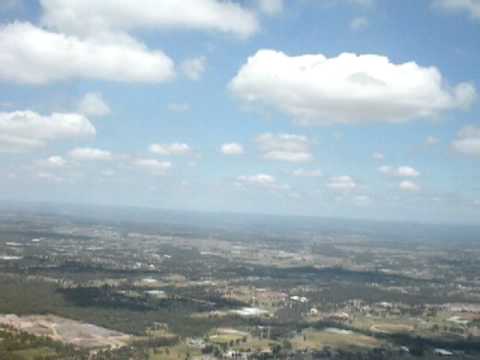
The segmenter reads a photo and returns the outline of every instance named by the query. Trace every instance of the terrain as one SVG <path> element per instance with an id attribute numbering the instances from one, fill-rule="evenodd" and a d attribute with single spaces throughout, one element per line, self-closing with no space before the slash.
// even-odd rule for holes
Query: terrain
<path id="1" fill-rule="evenodd" d="M 260 215 L 183 213 L 140 209 L 83 208 L 66 206 L 59 209 L 39 206 L 0 210 L 0 359 L 207 359 L 223 358 L 266 359 L 433 359 L 444 357 L 455 359 L 478 359 L 480 355 L 480 229 L 468 226 L 380 223 L 356 220 L 275 217 Z"/>

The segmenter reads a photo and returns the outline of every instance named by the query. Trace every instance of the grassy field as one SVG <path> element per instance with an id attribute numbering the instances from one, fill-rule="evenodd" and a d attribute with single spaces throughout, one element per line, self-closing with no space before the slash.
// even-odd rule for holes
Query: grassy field
<path id="1" fill-rule="evenodd" d="M 293 347 L 298 350 L 310 349 L 319 350 L 327 347 L 347 349 L 359 348 L 370 349 L 381 345 L 380 341 L 372 337 L 353 332 L 330 330 L 329 329 L 323 330 L 306 329 L 299 335 L 292 340 Z"/>
<path id="2" fill-rule="evenodd" d="M 240 344 L 234 346 L 233 349 L 237 351 L 244 351 L 248 349 L 255 350 L 253 351 L 260 352 L 266 350 L 270 350 L 272 349 L 274 345 L 279 344 L 278 342 L 268 339 L 262 339 L 255 337 L 248 337 L 246 342 L 245 343 L 241 342 Z"/>
<path id="3" fill-rule="evenodd" d="M 192 348 L 184 344 L 179 344 L 171 347 L 159 348 L 155 350 L 151 350 L 149 354 L 149 360 L 172 360 L 185 359 L 189 355 L 190 357 L 199 356 L 201 355 L 201 352 L 197 349 Z"/>
<path id="4" fill-rule="evenodd" d="M 211 343 L 217 344 L 221 345 L 222 344 L 238 343 L 247 338 L 249 334 L 245 332 L 233 329 L 218 329 L 211 333 L 208 338 Z"/>
<path id="5" fill-rule="evenodd" d="M 414 331 L 415 327 L 411 325 L 407 324 L 395 324 L 379 323 L 371 326 L 370 329 L 371 331 L 376 332 L 391 334 L 394 333 L 410 333 Z"/>
<path id="6" fill-rule="evenodd" d="M 351 325 L 355 328 L 365 330 L 381 333 L 399 333 L 414 332 L 419 326 L 418 320 L 407 317 L 389 317 L 387 322 L 385 318 L 377 317 L 369 317 L 357 316 Z"/>
<path id="7" fill-rule="evenodd" d="M 147 330 L 146 333 L 148 337 L 159 338 L 173 339 L 177 337 L 175 334 L 166 329 L 160 329 L 158 330 Z"/>
<path id="8" fill-rule="evenodd" d="M 44 358 L 53 357 L 58 354 L 52 349 L 44 347 L 40 347 L 42 348 L 38 348 L 30 349 L 20 350 L 13 352 L 13 355 L 18 357 L 22 359 L 23 360 L 35 360 L 39 358 Z"/>

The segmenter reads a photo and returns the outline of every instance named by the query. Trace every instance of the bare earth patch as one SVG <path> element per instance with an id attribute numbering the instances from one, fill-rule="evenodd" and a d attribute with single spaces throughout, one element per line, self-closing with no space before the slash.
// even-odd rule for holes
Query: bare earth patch
<path id="1" fill-rule="evenodd" d="M 73 345 L 82 348 L 118 348 L 126 345 L 132 336 L 93 325 L 59 317 L 52 315 L 42 315 L 24 316 L 20 317 L 15 315 L 0 315 L 0 325 L 11 327 L 16 330 L 23 331 L 36 336 L 46 336 L 54 340 Z"/>

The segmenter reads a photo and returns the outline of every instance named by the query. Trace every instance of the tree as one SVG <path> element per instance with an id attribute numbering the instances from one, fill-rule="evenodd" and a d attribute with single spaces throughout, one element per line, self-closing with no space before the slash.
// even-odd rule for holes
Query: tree
<path id="1" fill-rule="evenodd" d="M 292 345 L 290 341 L 286 339 L 284 340 L 283 341 L 282 345 L 285 350 L 290 350 L 292 349 Z"/>

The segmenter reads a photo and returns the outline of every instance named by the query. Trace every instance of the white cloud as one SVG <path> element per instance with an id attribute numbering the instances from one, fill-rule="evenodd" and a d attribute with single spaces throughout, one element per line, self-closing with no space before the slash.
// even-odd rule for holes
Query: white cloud
<path id="1" fill-rule="evenodd" d="M 420 174 L 417 170 L 411 167 L 407 166 L 399 166 L 397 169 L 397 175 L 401 177 L 418 177 Z"/>
<path id="2" fill-rule="evenodd" d="M 420 176 L 420 172 L 413 168 L 414 167 L 406 166 L 393 167 L 386 165 L 385 165 L 378 168 L 379 171 L 386 175 L 401 177 L 416 177 Z"/>
<path id="3" fill-rule="evenodd" d="M 365 17 L 357 17 L 353 19 L 350 24 L 350 28 L 355 31 L 359 31 L 364 29 L 368 27 L 369 23 L 368 19 Z"/>
<path id="4" fill-rule="evenodd" d="M 377 152 L 376 152 L 372 154 L 372 157 L 374 160 L 383 161 L 385 158 L 384 154 Z"/>
<path id="5" fill-rule="evenodd" d="M 238 180 L 245 183 L 249 183 L 259 185 L 270 185 L 276 183 L 276 179 L 272 176 L 267 174 L 256 174 L 258 175 L 246 176 L 240 176 L 236 179 Z"/>
<path id="6" fill-rule="evenodd" d="M 166 161 L 161 161 L 154 159 L 137 159 L 133 161 L 133 165 L 137 167 L 147 171 L 153 175 L 165 175 L 171 167 L 172 166 L 170 162 Z"/>
<path id="7" fill-rule="evenodd" d="M 112 112 L 110 108 L 103 98 L 102 94 L 97 92 L 91 92 L 84 95 L 79 104 L 79 112 L 87 116 L 96 117 L 100 117 L 108 115 Z"/>
<path id="8" fill-rule="evenodd" d="M 56 155 L 55 156 L 51 156 L 49 157 L 45 160 L 38 161 L 37 163 L 40 167 L 53 168 L 63 168 L 67 163 L 67 162 L 63 157 Z"/>
<path id="9" fill-rule="evenodd" d="M 311 161 L 313 157 L 310 150 L 310 143 L 307 137 L 298 135 L 288 134 L 277 134 L 265 133 L 257 137 L 256 141 L 265 159 L 272 160 L 278 160 L 292 162 L 304 162 Z"/>
<path id="10" fill-rule="evenodd" d="M 176 113 L 186 112 L 190 110 L 190 105 L 186 103 L 171 103 L 167 105 L 167 109 L 172 112 L 178 112 Z"/>
<path id="11" fill-rule="evenodd" d="M 456 151 L 466 155 L 475 156 L 480 156 L 480 127 L 470 126 L 466 126 L 459 131 L 456 138 L 452 144 L 452 148 Z"/>
<path id="12" fill-rule="evenodd" d="M 405 191 L 412 192 L 416 192 L 420 190 L 420 187 L 414 182 L 406 180 L 405 180 L 401 182 L 400 182 L 399 186 L 400 190 Z"/>
<path id="13" fill-rule="evenodd" d="M 44 141 L 35 139 L 30 139 L 22 137 L 12 136 L 10 135 L 0 134 L 0 152 L 9 153 L 13 153 L 30 151 L 44 146 L 47 144 Z"/>
<path id="14" fill-rule="evenodd" d="M 32 150 L 46 146 L 49 141 L 74 139 L 96 135 L 96 130 L 90 121 L 82 115 L 71 113 L 54 113 L 48 116 L 44 116 L 31 111 L 17 111 L 13 112 L 0 112 L 0 152 L 19 152 Z"/>
<path id="15" fill-rule="evenodd" d="M 260 10 L 264 13 L 271 16 L 280 14 L 283 10 L 284 6 L 283 0 L 258 0 L 258 5 Z"/>
<path id="16" fill-rule="evenodd" d="M 240 155 L 244 154 L 244 150 L 242 145 L 237 143 L 227 143 L 222 145 L 220 151 L 225 155 Z"/>
<path id="17" fill-rule="evenodd" d="M 75 148 L 69 152 L 69 156 L 73 159 L 83 161 L 83 160 L 90 161 L 105 161 L 112 160 L 112 156 L 111 152 L 99 149 L 93 148 L 86 147 L 82 148 Z"/>
<path id="18" fill-rule="evenodd" d="M 236 184 L 240 186 L 253 186 L 267 189 L 272 190 L 288 190 L 290 187 L 284 184 L 279 184 L 274 176 L 266 174 L 256 174 L 258 175 L 244 176 L 239 176 L 237 179 Z"/>
<path id="19" fill-rule="evenodd" d="M 360 55 L 345 53 L 333 58 L 328 58 L 321 54 L 296 56 L 289 56 L 281 52 L 272 50 L 259 50 L 240 69 L 229 85 L 231 92 L 248 105 L 269 107 L 287 114 L 302 125 L 326 125 L 336 123 L 356 124 L 375 121 L 380 122 L 402 122 L 417 118 L 432 117 L 451 109 L 466 108 L 471 104 L 476 96 L 476 89 L 469 83 L 461 83 L 452 88 L 447 85 L 440 72 L 434 67 L 422 67 L 413 62 L 394 64 L 387 57 L 378 55 Z"/>
<path id="20" fill-rule="evenodd" d="M 196 81 L 199 80 L 205 71 L 207 66 L 207 58 L 204 56 L 194 58 L 185 60 L 181 65 L 181 69 L 184 74 L 188 79 Z"/>
<path id="21" fill-rule="evenodd" d="M 258 22 L 254 12 L 232 1 L 210 0 L 105 0 L 40 0 L 44 11 L 42 22 L 46 25 L 64 32 L 83 35 L 90 35 L 102 32 L 129 31 L 144 29 L 184 29 L 208 31 L 215 31 L 232 34 L 239 37 L 246 38 L 254 34 L 259 28 Z"/>
<path id="22" fill-rule="evenodd" d="M 47 161 L 50 166 L 57 167 L 61 167 L 65 166 L 66 162 L 61 156 L 50 156 L 47 160 Z"/>
<path id="23" fill-rule="evenodd" d="M 425 144 L 431 146 L 431 145 L 435 145 L 439 143 L 439 139 L 437 137 L 431 136 L 427 136 L 427 138 L 425 140 Z"/>
<path id="24" fill-rule="evenodd" d="M 339 176 L 335 177 L 331 177 L 328 182 L 326 186 L 333 190 L 341 192 L 346 192 L 354 190 L 358 187 L 358 185 L 352 177 L 348 176 Z"/>
<path id="25" fill-rule="evenodd" d="M 29 23 L 16 22 L 5 26 L 0 27 L 0 81 L 6 81 L 29 84 L 43 84 L 70 79 L 94 79 L 124 82 L 139 82 L 156 83 L 171 80 L 175 76 L 174 62 L 161 51 L 150 51 L 142 44 L 127 36 L 110 36 L 84 39 L 59 33 L 50 32 Z"/>
<path id="26" fill-rule="evenodd" d="M 173 143 L 171 144 L 154 144 L 150 145 L 149 149 L 152 153 L 163 156 L 188 155 L 192 153 L 192 150 L 188 144 L 182 143 Z"/>
<path id="27" fill-rule="evenodd" d="M 434 0 L 433 2 L 434 6 L 441 9 L 446 11 L 459 12 L 465 12 L 469 14 L 473 18 L 479 20 L 480 18 L 480 1 L 476 0 Z"/>
<path id="28" fill-rule="evenodd" d="M 293 176 L 300 177 L 320 177 L 323 175 L 320 169 L 307 170 L 302 168 L 300 168 L 295 170 L 292 173 Z"/>

